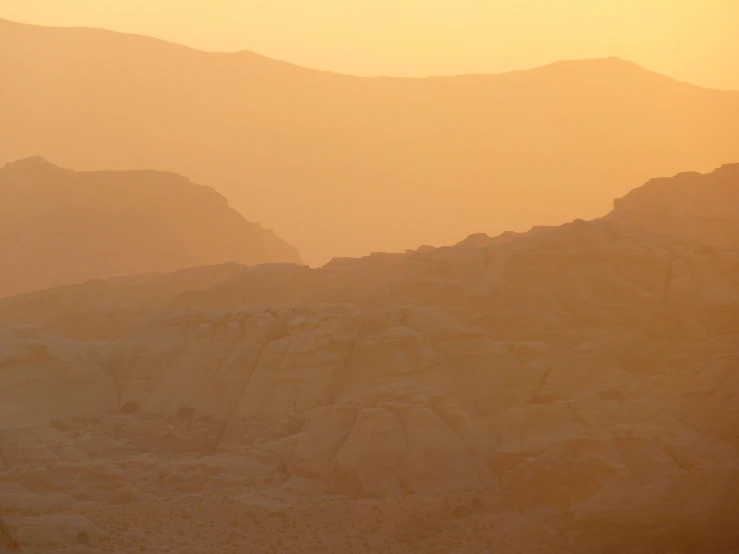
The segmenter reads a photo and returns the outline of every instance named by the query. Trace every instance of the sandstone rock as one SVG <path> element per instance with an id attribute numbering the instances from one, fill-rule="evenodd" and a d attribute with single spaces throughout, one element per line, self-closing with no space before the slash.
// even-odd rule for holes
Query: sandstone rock
<path id="1" fill-rule="evenodd" d="M 50 489 L 34 492 L 29 490 L 21 485 L 4 485 L 0 490 L 0 508 L 6 513 L 11 514 L 15 513 L 36 514 L 52 514 L 67 510 L 75 504 L 74 498 L 66 493 L 54 492 Z"/>
<path id="2" fill-rule="evenodd" d="M 435 503 L 473 493 L 485 495 L 485 510 L 562 518 L 578 537 L 589 537 L 587 529 L 678 529 L 684 523 L 731 522 L 739 463 L 737 363 L 739 287 L 737 254 L 721 248 L 706 254 L 701 244 L 629 228 L 607 219 L 490 238 L 479 236 L 455 246 L 339 260 L 321 268 L 256 267 L 158 306 L 129 331 L 80 345 L 20 325 L 1 334 L 6 364 L 0 370 L 9 387 L 24 383 L 3 399 L 0 439 L 0 487 L 9 507 L 43 515 L 69 509 L 95 515 L 101 506 L 127 513 L 163 502 L 221 495 L 260 505 L 353 498 Z M 462 503 L 449 517 L 469 526 L 481 510 Z M 68 400 L 49 403 L 58 388 Z M 581 551 L 600 551 L 598 541 Z"/>
<path id="3" fill-rule="evenodd" d="M 48 424 L 52 418 L 92 417 L 109 412 L 116 396 L 115 386 L 109 376 L 76 343 L 52 337 L 26 338 L 26 332 L 6 328 L 0 338 L 0 364 L 3 368 L 0 374 L 0 405 L 6 413 L 12 413 L 11 420 L 3 418 L 0 428 L 16 427 L 22 424 L 41 425 Z"/>
<path id="4" fill-rule="evenodd" d="M 0 548 L 12 552 L 19 550 L 19 545 L 17 541 L 13 537 L 8 526 L 4 521 L 0 519 Z"/>
<path id="5" fill-rule="evenodd" d="M 8 524 L 13 528 L 17 529 L 17 541 L 25 547 L 56 548 L 72 547 L 82 544 L 94 544 L 101 536 L 101 531 L 85 517 L 73 515 L 48 515 L 41 517 L 14 517 L 8 518 Z"/>

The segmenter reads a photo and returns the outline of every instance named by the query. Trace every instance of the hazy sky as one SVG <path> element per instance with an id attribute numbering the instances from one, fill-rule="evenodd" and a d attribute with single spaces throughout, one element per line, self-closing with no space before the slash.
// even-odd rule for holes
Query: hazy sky
<path id="1" fill-rule="evenodd" d="M 561 59 L 618 56 L 671 76 L 707 86 L 739 89 L 739 0 L 0 0 L 0 17 L 39 24 L 93 26 L 154 36 L 208 50 L 247 50 L 310 67 L 364 75 L 419 75 L 501 71 L 530 67 Z"/>

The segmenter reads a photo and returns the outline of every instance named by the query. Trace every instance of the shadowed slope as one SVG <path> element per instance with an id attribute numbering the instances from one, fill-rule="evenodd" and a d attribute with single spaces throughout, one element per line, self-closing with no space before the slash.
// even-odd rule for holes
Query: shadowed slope
<path id="1" fill-rule="evenodd" d="M 178 175 L 150 171 L 126 172 L 76 172 L 55 166 L 36 156 L 9 164 L 0 169 L 0 258 L 3 262 L 3 270 L 0 274 L 0 296 L 96 278 L 155 271 L 171 271 L 179 268 L 232 261 L 248 264 L 278 261 L 299 262 L 300 258 L 294 249 L 271 232 L 247 221 L 219 194 L 208 187 L 197 185 Z"/>
<path id="2" fill-rule="evenodd" d="M 739 157 L 739 93 L 704 89 L 675 81 L 617 59 L 565 62 L 514 73 L 421 79 L 359 78 L 309 70 L 248 53 L 219 54 L 201 52 L 148 38 L 88 29 L 55 29 L 0 22 L 0 74 L 7 77 L 0 91 L 0 152 L 9 159 L 38 152 L 75 167 L 94 169 L 143 167 L 175 171 L 218 187 L 247 218 L 262 221 L 298 247 L 309 263 L 319 264 L 336 255 L 362 255 L 372 251 L 397 251 L 423 243 L 448 244 L 479 230 L 494 234 L 507 229 L 522 230 L 533 224 L 558 224 L 576 217 L 593 218 L 607 211 L 612 198 L 654 175 L 714 167 Z"/>

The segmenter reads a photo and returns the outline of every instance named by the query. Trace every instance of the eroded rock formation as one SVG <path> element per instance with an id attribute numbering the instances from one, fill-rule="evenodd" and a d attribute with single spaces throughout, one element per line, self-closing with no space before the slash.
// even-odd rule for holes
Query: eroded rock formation
<path id="1" fill-rule="evenodd" d="M 513 542 L 525 551 L 650 553 L 665 548 L 723 553 L 738 545 L 739 482 L 739 253 L 696 231 L 691 237 L 652 232 L 607 219 L 495 236 L 475 235 L 454 246 L 333 261 L 319 270 L 287 265 L 202 268 L 194 289 L 181 285 L 189 274 L 156 277 L 158 285 L 143 294 L 126 281 L 62 288 L 46 310 L 37 308 L 53 290 L 1 302 L 0 385 L 0 506 L 9 524 L 27 544 L 72 544 L 81 537 L 91 545 L 136 544 L 136 539 L 110 535 L 112 514 L 148 525 L 140 515 L 221 508 L 239 529 L 286 499 L 290 514 L 276 516 L 274 531 L 309 505 L 349 522 L 345 509 L 378 510 L 378 526 L 366 536 L 388 538 L 387 551 L 402 552 L 412 544 L 429 551 L 447 551 L 464 524 L 501 549 L 509 548 L 491 522 L 517 535 Z M 32 514 L 57 516 L 42 530 Z M 128 314 L 99 332 L 97 322 L 122 314 Z M 384 546 L 369 543 L 351 548 L 373 552 Z M 399 526 L 392 532 L 382 527 L 391 520 Z"/>

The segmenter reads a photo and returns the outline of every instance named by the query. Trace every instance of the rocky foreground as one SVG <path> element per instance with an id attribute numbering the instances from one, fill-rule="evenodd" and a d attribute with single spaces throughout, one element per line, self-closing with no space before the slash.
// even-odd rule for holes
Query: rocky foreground
<path id="1" fill-rule="evenodd" d="M 11 538 L 27 552 L 465 552 L 576 553 L 735 552 L 739 542 L 739 251 L 698 238 L 651 232 L 609 218 L 494 237 L 475 235 L 454 246 L 336 260 L 315 271 L 298 265 L 217 266 L 179 273 L 93 283 L 10 298 L 0 303 L 0 490 L 0 514 Z"/>

